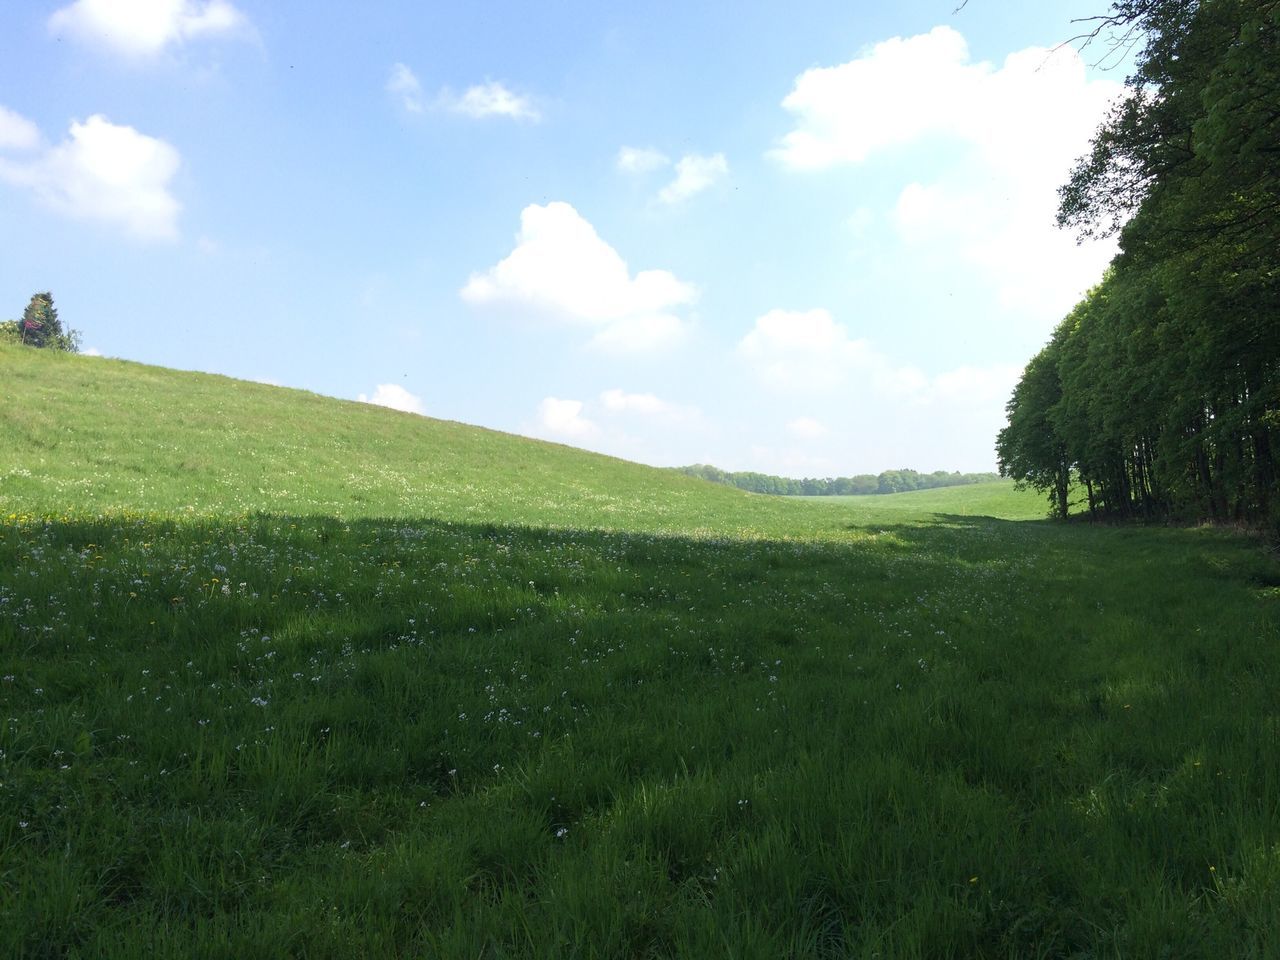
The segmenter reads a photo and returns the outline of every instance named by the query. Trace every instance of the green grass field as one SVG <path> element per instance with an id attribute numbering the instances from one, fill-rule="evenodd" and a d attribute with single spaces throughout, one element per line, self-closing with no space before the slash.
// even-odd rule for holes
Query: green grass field
<path id="1" fill-rule="evenodd" d="M 0 346 L 0 957 L 414 957 L 1233 958 L 1277 956 L 1280 919 L 1280 567 L 1258 542 L 1222 531 L 1049 524 L 1040 497 L 999 484 L 850 499 L 771 499 L 559 446 L 278 388 L 123 363 Z"/>

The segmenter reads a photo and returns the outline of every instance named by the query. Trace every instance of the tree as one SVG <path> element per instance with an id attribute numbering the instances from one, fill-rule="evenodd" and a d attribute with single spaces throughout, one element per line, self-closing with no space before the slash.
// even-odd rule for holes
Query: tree
<path id="1" fill-rule="evenodd" d="M 79 352 L 80 336 L 78 331 L 63 328 L 53 301 L 51 292 L 34 293 L 17 324 L 19 337 L 22 343 L 39 348 L 48 348 L 74 353 Z"/>
<path id="2" fill-rule="evenodd" d="M 1062 396 L 1058 362 L 1065 333 L 1065 323 L 1045 348 L 1031 360 L 1006 407 L 1008 425 L 999 433 L 996 445 L 1000 474 L 1048 494 L 1051 511 L 1056 517 L 1065 518 L 1069 510 L 1068 495 L 1071 467 L 1065 442 L 1055 429 L 1053 413 Z"/>
<path id="3" fill-rule="evenodd" d="M 1061 324 L 1050 345 L 1030 365 L 1008 406 L 1010 420 L 998 443 L 1002 469 L 1024 481 L 1055 492 L 1066 469 L 1087 488 L 1091 509 L 1104 515 L 1218 520 L 1280 526 L 1280 0 L 1117 0 L 1085 40 L 1116 30 L 1127 44 L 1142 43 L 1127 95 L 1110 113 L 1060 192 L 1059 224 L 1085 237 L 1119 233 L 1120 251 L 1103 283 Z"/>

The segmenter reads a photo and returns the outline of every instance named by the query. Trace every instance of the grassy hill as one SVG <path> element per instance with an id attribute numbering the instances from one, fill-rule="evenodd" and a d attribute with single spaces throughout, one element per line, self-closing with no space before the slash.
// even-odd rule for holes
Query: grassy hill
<path id="1" fill-rule="evenodd" d="M 0 347 L 0 956 L 872 957 L 1263 957 L 1280 938 L 1279 575 L 1256 543 L 1215 530 L 1120 529 L 1044 523 L 1040 499 L 997 484 L 846 501 L 767 498 L 559 446 L 279 388 L 111 361 Z"/>

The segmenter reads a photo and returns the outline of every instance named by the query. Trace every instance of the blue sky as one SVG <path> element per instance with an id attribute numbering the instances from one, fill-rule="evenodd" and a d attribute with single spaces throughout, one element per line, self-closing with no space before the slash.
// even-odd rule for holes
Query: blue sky
<path id="1" fill-rule="evenodd" d="M 1071 47 L 1049 51 L 1076 32 L 1070 20 L 1103 12 L 1100 0 L 1032 3 L 932 0 L 897 3 L 349 3 L 239 0 L 70 0 L 0 6 L 0 318 L 18 316 L 33 291 L 51 289 L 62 318 L 101 354 L 296 387 L 558 441 L 662 466 L 698 462 L 798 476 L 834 476 L 896 468 L 990 470 L 1005 400 L 1022 367 L 1114 253 L 1107 243 L 1080 245 L 1053 227 L 1054 191 L 1120 87 L 1121 73 L 1095 69 Z"/>

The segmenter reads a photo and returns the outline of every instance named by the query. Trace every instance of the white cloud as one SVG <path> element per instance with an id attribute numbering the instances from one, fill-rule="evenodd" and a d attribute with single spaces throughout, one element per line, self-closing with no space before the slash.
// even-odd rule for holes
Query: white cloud
<path id="1" fill-rule="evenodd" d="M 808 417 L 800 417 L 789 421 L 786 425 L 787 432 L 794 437 L 803 440 L 815 440 L 824 437 L 829 431 L 827 427 L 818 420 Z"/>
<path id="2" fill-rule="evenodd" d="M 600 399 L 606 409 L 613 412 L 631 412 L 643 414 L 661 414 L 668 413 L 672 409 L 671 405 L 652 394 L 646 393 L 627 393 L 620 389 L 615 388 L 601 392 Z"/>
<path id="3" fill-rule="evenodd" d="M 1022 367 L 1010 365 L 998 365 L 989 367 L 964 366 L 940 374 L 931 381 L 928 400 L 939 403 L 966 402 L 978 401 L 988 404 L 996 403 L 1002 406 L 1007 401 L 1022 373 Z"/>
<path id="4" fill-rule="evenodd" d="M 114 223 L 145 239 L 174 239 L 178 236 L 177 218 L 182 206 L 170 192 L 170 184 L 181 163 L 178 151 L 165 141 L 142 134 L 132 127 L 113 124 L 103 115 L 94 115 L 83 123 L 72 121 L 68 140 L 21 161 L 0 159 L 0 179 L 31 190 L 48 206 L 68 217 Z"/>
<path id="5" fill-rule="evenodd" d="M 538 426 L 542 432 L 557 437 L 580 440 L 596 436 L 599 432 L 599 427 L 592 421 L 582 416 L 584 404 L 577 400 L 548 397 L 542 400 L 538 407 Z"/>
<path id="6" fill-rule="evenodd" d="M 421 113 L 424 109 L 423 91 L 419 80 L 410 68 L 404 64 L 397 62 L 392 67 L 386 86 L 387 92 L 397 97 L 405 110 L 412 113 Z"/>
<path id="7" fill-rule="evenodd" d="M 82 356 L 91 357 L 102 357 L 103 355 L 99 349 L 94 347 L 89 347 L 80 352 Z"/>
<path id="8" fill-rule="evenodd" d="M 1028 153 L 1068 164 L 1079 154 L 1112 99 L 1122 91 L 1121 84 L 1109 79 L 1089 80 L 1081 55 L 1070 45 L 1052 49 L 1032 47 L 1009 55 L 1002 66 L 970 61 L 966 40 L 953 28 L 941 26 L 927 34 L 883 41 L 861 58 L 833 67 L 813 68 L 800 75 L 781 105 L 795 117 L 796 128 L 785 136 L 773 155 L 790 169 L 807 170 L 861 162 L 892 147 L 912 144 L 933 136 L 962 140 L 1008 168 L 1018 168 Z"/>
<path id="9" fill-rule="evenodd" d="M 665 463 L 694 462 L 705 445 L 707 424 L 699 410 L 668 401 L 651 393 L 631 392 L 615 388 L 601 392 L 595 399 L 580 400 L 546 397 L 538 405 L 535 418 L 521 428 L 527 435 L 570 443 L 608 454 L 647 463 Z"/>
<path id="10" fill-rule="evenodd" d="M 603 350 L 650 350 L 673 344 L 685 334 L 686 322 L 671 311 L 694 301 L 697 290 L 665 270 L 643 270 L 632 276 L 625 261 L 570 204 L 555 201 L 545 206 L 531 205 L 523 209 L 515 249 L 504 259 L 484 273 L 473 274 L 460 293 L 464 300 L 477 305 L 504 305 L 545 316 L 558 321 L 598 330 L 591 344 Z"/>
<path id="11" fill-rule="evenodd" d="M 478 119 L 494 116 L 537 122 L 541 119 L 541 113 L 529 96 L 514 93 L 501 83 L 491 81 L 483 84 L 472 86 L 459 95 L 445 89 L 439 94 L 438 103 L 444 109 Z"/>
<path id="12" fill-rule="evenodd" d="M 786 135 L 773 155 L 793 169 L 821 169 L 840 163 L 861 162 L 878 149 L 909 142 L 936 131 L 963 133 L 974 110 L 978 86 L 991 69 L 988 64 L 968 65 L 967 43 L 953 28 L 942 26 L 925 35 L 887 40 L 874 46 L 865 56 L 834 67 L 813 68 L 800 75 L 781 105 L 796 117 L 797 128 Z"/>
<path id="13" fill-rule="evenodd" d="M 623 355 L 634 353 L 654 353 L 673 348 L 684 342 L 688 335 L 688 325 L 685 320 L 673 314 L 643 314 L 620 319 L 607 325 L 591 338 L 588 346 L 603 353 Z"/>
<path id="14" fill-rule="evenodd" d="M 40 132 L 36 125 L 26 118 L 0 105 L 0 150 L 31 150 L 39 146 L 41 142 Z"/>
<path id="15" fill-rule="evenodd" d="M 723 152 L 708 156 L 692 154 L 683 157 L 676 163 L 676 175 L 673 181 L 659 192 L 659 200 L 668 204 L 674 204 L 682 202 L 710 187 L 727 175 L 729 166 Z"/>
<path id="16" fill-rule="evenodd" d="M 395 384 L 379 384 L 371 397 L 363 393 L 359 394 L 357 398 L 359 402 L 382 406 L 397 410 L 422 415 L 426 415 L 422 399 L 418 396 L 411 393 L 402 386 Z"/>
<path id="17" fill-rule="evenodd" d="M 822 393 L 840 389 L 854 380 L 872 385 L 876 392 L 888 395 L 903 395 L 918 391 L 927 380 L 921 372 L 910 366 L 896 367 L 865 340 L 852 338 L 844 326 L 836 322 L 827 310 L 818 308 L 806 311 L 772 310 L 758 318 L 753 328 L 739 343 L 738 352 L 764 381 L 781 390 Z"/>
<path id="18" fill-rule="evenodd" d="M 903 241 L 918 250 L 953 260 L 958 256 L 993 281 L 1000 302 L 1052 318 L 1060 316 L 1096 281 L 1116 249 L 1112 241 L 1075 246 L 1073 238 L 1054 227 L 1057 190 L 1122 87 L 1112 79 L 1089 79 L 1081 55 L 1068 45 L 1054 50 L 1033 47 L 1009 55 L 1001 65 L 971 61 L 966 40 L 951 27 L 938 27 L 927 34 L 881 42 L 859 58 L 837 66 L 811 69 L 800 75 L 782 105 L 794 117 L 795 127 L 771 154 L 787 168 L 799 171 L 828 169 L 938 140 L 948 145 L 929 154 L 943 159 L 932 182 L 907 184 L 891 217 Z"/>
<path id="19" fill-rule="evenodd" d="M 678 404 L 662 399 L 651 393 L 630 393 L 617 388 L 601 392 L 600 401 L 603 407 L 609 414 L 661 420 L 669 424 L 675 423 L 690 424 L 701 420 L 701 413 L 697 408 Z"/>
<path id="20" fill-rule="evenodd" d="M 88 45 L 102 45 L 126 56 L 153 56 L 166 48 L 200 38 L 234 34 L 248 30 L 248 18 L 227 0 L 77 0 L 52 14 L 48 22 L 49 30 L 56 35 L 66 34 Z"/>
<path id="21" fill-rule="evenodd" d="M 856 339 L 823 308 L 805 311 L 773 310 L 758 318 L 752 330 L 739 342 L 738 353 L 764 382 L 782 392 L 815 394 L 829 397 L 858 393 L 883 400 L 919 405 L 946 404 L 965 398 L 1003 404 L 1022 369 L 1004 365 L 988 367 L 964 366 L 930 377 L 914 366 L 898 364 L 863 339 Z M 788 422 L 788 431 L 798 437 L 815 438 L 827 432 L 825 425 L 805 416 Z"/>
<path id="22" fill-rule="evenodd" d="M 616 160 L 617 169 L 622 172 L 632 174 L 641 174 L 651 172 L 668 166 L 671 161 L 666 155 L 652 148 L 639 148 L 624 146 L 619 150 Z"/>
<path id="23" fill-rule="evenodd" d="M 919 469 L 990 469 L 993 438 L 1004 422 L 1004 405 L 1022 370 L 1005 364 L 986 367 L 963 366 L 930 376 L 912 365 L 900 364 L 862 339 L 856 339 L 826 311 L 820 308 L 807 311 L 774 310 L 760 317 L 738 344 L 738 356 L 775 395 L 775 407 L 802 398 L 808 405 L 820 398 L 824 414 L 822 422 L 800 415 L 786 423 L 785 434 L 803 443 L 801 452 L 771 447 L 760 456 L 780 464 L 793 454 L 804 458 L 825 457 L 848 473 L 849 437 L 857 438 L 856 455 L 867 465 L 911 465 Z M 886 422 L 893 422 L 893 430 L 885 431 Z"/>

